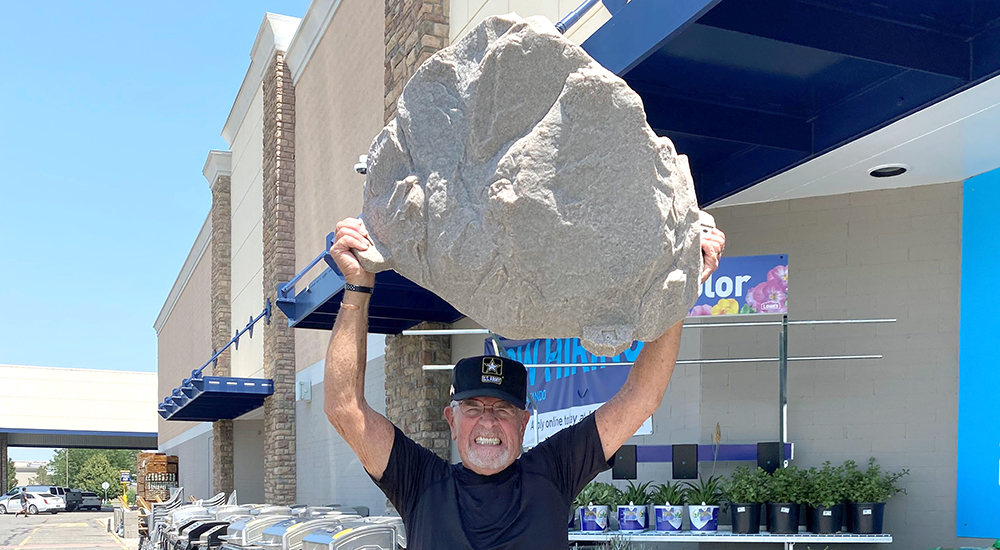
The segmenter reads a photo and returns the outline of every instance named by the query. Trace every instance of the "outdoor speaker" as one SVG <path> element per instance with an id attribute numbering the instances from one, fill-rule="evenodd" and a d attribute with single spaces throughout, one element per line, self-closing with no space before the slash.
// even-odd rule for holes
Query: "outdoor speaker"
<path id="1" fill-rule="evenodd" d="M 757 465 L 771 475 L 778 467 L 781 467 L 779 454 L 781 449 L 781 442 L 759 442 L 757 445 Z"/>
<path id="2" fill-rule="evenodd" d="M 698 444 L 676 444 L 672 446 L 672 475 L 673 479 L 698 479 Z"/>
<path id="3" fill-rule="evenodd" d="M 636 445 L 622 445 L 612 458 L 612 479 L 623 479 L 630 480 L 637 479 L 637 470 Z"/>

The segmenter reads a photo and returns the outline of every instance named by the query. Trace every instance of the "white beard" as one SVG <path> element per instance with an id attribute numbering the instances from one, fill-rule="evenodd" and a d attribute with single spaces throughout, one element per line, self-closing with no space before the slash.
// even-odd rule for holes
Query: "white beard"
<path id="1" fill-rule="evenodd" d="M 481 448 L 473 443 L 468 450 L 467 455 L 467 459 L 471 466 L 484 470 L 501 470 L 505 468 L 509 465 L 511 457 L 511 450 L 505 445 L 498 446 L 494 448 Z"/>

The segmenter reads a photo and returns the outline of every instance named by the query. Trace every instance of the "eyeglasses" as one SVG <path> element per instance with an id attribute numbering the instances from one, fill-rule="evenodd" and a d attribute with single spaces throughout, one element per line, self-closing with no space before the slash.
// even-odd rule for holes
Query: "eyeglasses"
<path id="1" fill-rule="evenodd" d="M 463 415 L 470 418 L 477 418 L 481 416 L 489 409 L 497 419 L 504 420 L 508 420 L 514 418 L 519 409 L 515 406 L 505 401 L 496 401 L 490 407 L 478 400 L 474 399 L 467 399 L 459 402 L 459 408 Z"/>

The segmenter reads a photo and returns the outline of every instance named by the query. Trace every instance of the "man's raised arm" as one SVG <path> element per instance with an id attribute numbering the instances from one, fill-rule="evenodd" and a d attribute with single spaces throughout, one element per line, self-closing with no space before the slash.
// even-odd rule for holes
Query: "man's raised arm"
<path id="1" fill-rule="evenodd" d="M 634 364 L 624 385 L 613 397 L 596 411 L 595 418 L 606 460 L 610 459 L 625 442 L 660 405 L 674 368 L 679 350 L 683 319 L 669 329 L 657 339 L 645 344 Z M 702 235 L 702 247 L 704 267 L 701 277 L 703 283 L 716 268 L 725 245 L 724 233 L 712 228 Z"/>
<path id="2" fill-rule="evenodd" d="M 363 292 L 346 291 L 333 330 L 326 357 L 324 381 L 324 411 L 331 423 L 359 458 L 366 471 L 376 479 L 380 479 L 387 465 L 394 440 L 394 429 L 391 423 L 368 404 L 364 396 L 369 295 Z M 349 284 L 367 287 L 374 286 L 374 275 L 361 267 L 352 250 L 365 250 L 369 245 L 367 231 L 359 219 L 348 218 L 338 223 L 335 241 L 329 251 Z"/>

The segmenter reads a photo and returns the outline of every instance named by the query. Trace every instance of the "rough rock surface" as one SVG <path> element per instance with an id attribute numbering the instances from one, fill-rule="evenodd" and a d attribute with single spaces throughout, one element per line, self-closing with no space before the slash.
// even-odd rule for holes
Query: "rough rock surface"
<path id="1" fill-rule="evenodd" d="M 620 353 L 635 340 L 652 341 L 685 315 L 695 301 L 701 265 L 697 205 L 687 159 L 648 127 L 640 97 L 541 17 L 522 19 L 514 14 L 486 19 L 457 43 L 440 51 L 422 65 L 406 86 L 398 103 L 397 116 L 375 139 L 369 152 L 363 216 L 375 246 L 359 257 L 369 271 L 392 269 L 430 290 L 485 327 L 509 339 L 579 337 L 587 350 L 604 356 Z"/>

